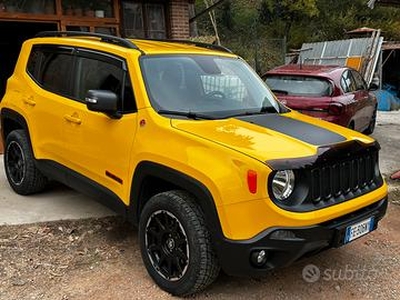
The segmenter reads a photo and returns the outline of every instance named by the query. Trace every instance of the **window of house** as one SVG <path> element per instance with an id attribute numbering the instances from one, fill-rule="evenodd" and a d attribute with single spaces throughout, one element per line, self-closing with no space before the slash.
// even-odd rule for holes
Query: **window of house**
<path id="1" fill-rule="evenodd" d="M 164 2 L 135 1 L 122 1 L 123 21 L 123 29 L 125 37 L 138 38 L 146 38 L 163 39 L 167 38 L 166 21 L 166 11 Z"/>

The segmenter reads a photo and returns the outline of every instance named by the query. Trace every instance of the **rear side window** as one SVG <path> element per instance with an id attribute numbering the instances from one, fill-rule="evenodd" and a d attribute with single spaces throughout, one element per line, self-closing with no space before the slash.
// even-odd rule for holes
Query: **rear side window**
<path id="1" fill-rule="evenodd" d="M 47 90 L 64 96 L 71 97 L 72 95 L 70 83 L 70 76 L 73 69 L 73 61 L 72 48 L 68 48 L 51 46 L 37 46 L 32 49 L 27 68 L 28 74 L 40 85 Z"/>
<path id="2" fill-rule="evenodd" d="M 136 111 L 136 104 L 132 87 L 128 72 L 122 59 L 106 54 L 83 49 L 76 49 L 72 47 L 68 47 L 52 45 L 35 45 L 32 50 L 28 61 L 27 72 L 41 87 L 49 91 L 77 101 L 84 102 L 87 91 L 91 89 L 98 90 L 108 90 L 117 94 L 119 100 L 118 107 L 120 112 L 127 113 Z"/>
<path id="3" fill-rule="evenodd" d="M 296 96 L 319 97 L 330 96 L 333 91 L 332 85 L 329 81 L 322 78 L 314 77 L 300 76 L 284 75 L 280 76 L 276 75 L 266 77 L 266 82 L 272 91 L 278 94 L 291 95 Z"/>
<path id="4" fill-rule="evenodd" d="M 340 84 L 344 92 L 347 93 L 353 92 L 358 90 L 358 87 L 356 82 L 350 71 L 351 70 L 346 70 L 343 74 L 341 78 Z"/>
<path id="5" fill-rule="evenodd" d="M 354 70 L 351 71 L 351 72 L 356 84 L 357 88 L 357 90 L 366 90 L 367 88 L 367 86 L 363 78 L 360 73 Z"/>

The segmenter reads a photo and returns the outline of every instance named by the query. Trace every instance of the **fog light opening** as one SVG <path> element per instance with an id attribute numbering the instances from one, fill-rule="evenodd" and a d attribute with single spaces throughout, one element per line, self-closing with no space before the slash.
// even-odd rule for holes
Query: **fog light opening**
<path id="1" fill-rule="evenodd" d="M 294 240 L 298 239 L 293 231 L 287 230 L 276 230 L 270 235 L 270 239 L 279 240 Z"/>
<path id="2" fill-rule="evenodd" d="M 264 266 L 266 264 L 268 256 L 268 254 L 267 250 L 256 250 L 251 253 L 251 261 L 254 266 L 259 268 Z"/>

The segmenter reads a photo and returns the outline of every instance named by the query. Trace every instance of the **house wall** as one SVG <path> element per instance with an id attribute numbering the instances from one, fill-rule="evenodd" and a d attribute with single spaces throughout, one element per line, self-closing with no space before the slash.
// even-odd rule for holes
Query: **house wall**
<path id="1" fill-rule="evenodd" d="M 189 31 L 189 0 L 171 0 L 169 5 L 170 19 L 170 35 L 172 39 L 184 39 L 188 38 L 190 34 Z"/>

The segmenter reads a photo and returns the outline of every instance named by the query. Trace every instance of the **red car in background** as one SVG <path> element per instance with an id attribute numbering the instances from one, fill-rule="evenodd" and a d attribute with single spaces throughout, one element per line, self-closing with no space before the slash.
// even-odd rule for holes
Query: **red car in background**
<path id="1" fill-rule="evenodd" d="M 262 77 L 267 84 L 281 102 L 288 107 L 308 115 L 341 125 L 370 135 L 375 129 L 377 106 L 377 101 L 375 96 L 371 93 L 365 81 L 359 72 L 349 67 L 318 65 L 305 65 L 294 64 L 277 67 L 267 72 Z"/>

